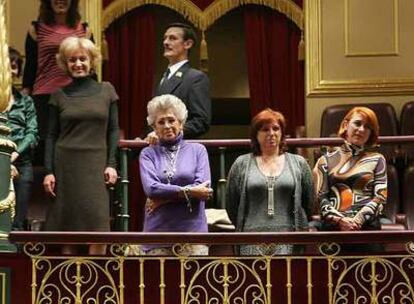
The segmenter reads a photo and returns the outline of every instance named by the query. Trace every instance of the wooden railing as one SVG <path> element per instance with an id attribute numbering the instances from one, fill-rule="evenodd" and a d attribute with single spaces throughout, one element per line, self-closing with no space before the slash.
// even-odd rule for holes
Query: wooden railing
<path id="1" fill-rule="evenodd" d="M 116 243 L 121 244 L 126 243 L 149 244 L 161 244 L 194 243 L 212 245 L 224 245 L 273 243 L 311 244 L 326 243 L 340 243 L 355 244 L 378 243 L 392 244 L 414 242 L 414 230 L 407 230 L 403 231 L 361 231 L 339 232 L 279 232 L 275 233 L 259 232 L 236 232 L 226 233 L 222 232 L 208 233 L 170 232 L 161 232 L 157 233 L 145 232 L 56 232 L 46 231 L 42 232 L 16 231 L 11 232 L 9 238 L 11 242 L 20 243 L 67 244 L 112 244 Z"/>

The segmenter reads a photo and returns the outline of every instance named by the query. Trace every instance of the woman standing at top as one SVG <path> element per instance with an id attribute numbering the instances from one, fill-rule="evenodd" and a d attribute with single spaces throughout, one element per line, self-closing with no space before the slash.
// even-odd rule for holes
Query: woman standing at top
<path id="1" fill-rule="evenodd" d="M 95 45 L 89 39 L 73 37 L 64 39 L 59 49 L 58 62 L 61 67 L 73 80 L 70 84 L 52 94 L 49 103 L 49 127 L 46 142 L 45 165 L 48 172 L 44 179 L 44 188 L 55 200 L 50 207 L 45 228 L 50 231 L 109 231 L 109 195 L 105 185 L 113 184 L 117 181 L 116 162 L 116 153 L 119 133 L 117 103 L 118 97 L 113 86 L 107 82 L 98 83 L 91 76 L 97 65 L 100 55 Z M 104 253 L 104 248 L 90 246 L 90 254 Z"/>
<path id="2" fill-rule="evenodd" d="M 33 22 L 28 32 L 25 43 L 26 61 L 23 77 L 23 88 L 22 92 L 33 97 L 36 109 L 41 143 L 38 152 L 37 158 L 42 157 L 44 146 L 43 148 L 47 127 L 47 116 L 48 102 L 50 95 L 58 89 L 67 85 L 72 81 L 70 77 L 63 72 L 57 65 L 55 57 L 58 52 L 60 43 L 66 38 L 72 36 L 90 38 L 91 34 L 86 25 L 80 22 L 81 17 L 79 13 L 79 0 L 41 0 L 38 20 Z"/>
<path id="3" fill-rule="evenodd" d="M 308 229 L 308 217 L 313 198 L 313 187 L 311 171 L 305 159 L 300 156 L 284 152 L 286 123 L 284 117 L 281 113 L 268 108 L 260 112 L 251 121 L 251 138 L 252 152 L 238 157 L 230 169 L 227 187 L 226 209 L 237 231 L 248 232 L 270 232 L 299 231 Z M 264 252 L 260 246 L 252 245 L 246 245 L 240 246 L 240 255 L 281 254 L 291 254 L 296 248 L 288 244 L 282 244 L 269 248 L 269 252 Z"/>

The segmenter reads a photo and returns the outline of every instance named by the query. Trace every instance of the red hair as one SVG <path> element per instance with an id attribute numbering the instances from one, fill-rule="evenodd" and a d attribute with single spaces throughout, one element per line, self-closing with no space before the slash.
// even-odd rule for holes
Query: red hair
<path id="1" fill-rule="evenodd" d="M 261 155 L 262 152 L 259 144 L 257 140 L 257 134 L 260 129 L 266 124 L 274 122 L 278 123 L 280 127 L 282 135 L 281 140 L 279 146 L 279 151 L 282 152 L 285 147 L 285 137 L 286 121 L 282 113 L 273 110 L 268 107 L 260 112 L 255 116 L 253 118 L 250 125 L 250 133 L 251 145 L 252 151 L 254 155 Z"/>
<path id="2" fill-rule="evenodd" d="M 368 127 L 371 131 L 370 135 L 366 143 L 367 146 L 373 146 L 377 144 L 379 133 L 379 125 L 377 117 L 374 111 L 366 107 L 354 107 L 347 113 L 342 121 L 337 135 L 345 139 L 346 139 L 347 133 L 346 135 L 347 129 L 344 125 L 349 122 L 355 114 L 359 114 L 364 117 L 367 121 Z"/>

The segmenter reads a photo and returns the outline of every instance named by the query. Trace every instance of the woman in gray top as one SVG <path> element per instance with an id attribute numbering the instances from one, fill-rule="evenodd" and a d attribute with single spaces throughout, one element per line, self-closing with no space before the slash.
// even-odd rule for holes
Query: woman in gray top
<path id="1" fill-rule="evenodd" d="M 251 121 L 251 138 L 252 152 L 238 157 L 230 169 L 227 188 L 227 211 L 237 231 L 260 232 L 293 231 L 307 230 L 308 225 L 307 216 L 312 205 L 313 189 L 311 171 L 305 159 L 301 156 L 288 153 L 284 151 L 286 122 L 282 114 L 269 108 L 260 112 Z M 259 246 L 245 245 L 240 247 L 240 255 L 281 254 L 291 254 L 294 246 L 286 244 L 272 246 L 265 251 Z"/>

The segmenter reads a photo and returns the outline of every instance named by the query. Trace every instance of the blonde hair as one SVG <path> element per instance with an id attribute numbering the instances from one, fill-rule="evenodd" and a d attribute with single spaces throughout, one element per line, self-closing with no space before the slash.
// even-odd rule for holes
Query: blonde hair
<path id="1" fill-rule="evenodd" d="M 67 60 L 69 56 L 68 55 L 78 50 L 85 50 L 88 54 L 91 64 L 91 72 L 95 71 L 101 59 L 101 55 L 98 50 L 95 44 L 90 40 L 86 38 L 73 37 L 69 37 L 64 39 L 61 43 L 59 48 L 59 52 L 56 56 L 57 64 L 66 74 L 70 74 L 67 67 Z"/>
<path id="2" fill-rule="evenodd" d="M 172 111 L 178 120 L 183 124 L 184 124 L 187 118 L 188 112 L 186 107 L 184 103 L 177 97 L 169 94 L 164 94 L 166 95 L 161 95 L 154 98 L 148 102 L 147 109 L 148 114 L 147 121 L 150 126 L 154 125 L 156 117 L 159 113 L 167 111 Z"/>

